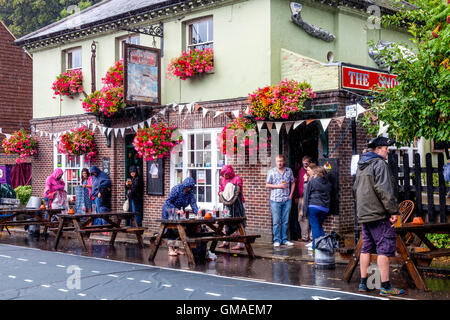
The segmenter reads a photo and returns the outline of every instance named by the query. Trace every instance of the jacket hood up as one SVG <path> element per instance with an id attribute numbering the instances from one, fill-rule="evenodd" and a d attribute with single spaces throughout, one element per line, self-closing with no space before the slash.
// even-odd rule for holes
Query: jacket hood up
<path id="1" fill-rule="evenodd" d="M 220 172 L 220 176 L 222 176 L 227 179 L 231 179 L 235 177 L 235 173 L 232 167 L 233 166 L 228 165 L 224 165 L 221 170 Z"/>
<path id="2" fill-rule="evenodd" d="M 365 169 L 374 159 L 380 159 L 384 161 L 384 158 L 376 153 L 374 152 L 367 152 L 361 156 L 361 158 L 358 163 L 358 168 L 361 170 Z"/>
<path id="3" fill-rule="evenodd" d="M 188 188 L 189 188 L 193 189 L 195 185 L 195 180 L 191 177 L 186 178 L 184 181 L 183 181 L 181 185 L 182 185 L 183 189 Z"/>

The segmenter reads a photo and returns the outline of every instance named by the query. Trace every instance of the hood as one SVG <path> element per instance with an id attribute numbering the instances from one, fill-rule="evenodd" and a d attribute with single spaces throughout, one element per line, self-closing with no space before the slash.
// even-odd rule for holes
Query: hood
<path id="1" fill-rule="evenodd" d="M 234 178 L 235 174 L 234 170 L 233 170 L 232 166 L 228 165 L 224 165 L 221 170 L 220 172 L 220 176 L 222 176 L 227 179 L 231 179 Z"/>
<path id="2" fill-rule="evenodd" d="M 99 168 L 98 167 L 94 165 L 94 167 L 93 165 L 90 169 L 90 173 L 93 174 L 91 173 L 96 172 L 98 174 L 101 172 Z"/>
<path id="3" fill-rule="evenodd" d="M 183 189 L 187 188 L 191 188 L 193 189 L 195 185 L 195 180 L 191 177 L 189 177 L 187 178 L 183 181 L 181 185 L 183 188 Z"/>
<path id="4" fill-rule="evenodd" d="M 58 168 L 56 169 L 55 169 L 51 176 L 55 179 L 56 179 L 61 175 L 63 175 L 63 170 L 59 168 Z"/>
<path id="5" fill-rule="evenodd" d="M 362 170 L 366 168 L 369 164 L 375 160 L 380 159 L 384 161 L 384 158 L 376 153 L 374 152 L 369 152 L 362 155 L 361 158 L 358 163 L 358 168 Z"/>

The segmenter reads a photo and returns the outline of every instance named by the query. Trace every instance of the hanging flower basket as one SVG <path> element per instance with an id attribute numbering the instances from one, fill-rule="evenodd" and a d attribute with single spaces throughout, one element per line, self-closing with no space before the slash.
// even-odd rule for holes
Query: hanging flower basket
<path id="1" fill-rule="evenodd" d="M 212 48 L 207 48 L 202 50 L 200 49 L 196 49 L 188 51 L 183 51 L 181 56 L 172 60 L 168 65 L 167 74 L 168 79 L 171 79 L 173 75 L 178 77 L 183 80 L 185 80 L 199 74 L 203 74 L 211 71 L 214 67 L 214 53 Z"/>
<path id="2" fill-rule="evenodd" d="M 67 96 L 72 99 L 76 95 L 83 92 L 82 81 L 83 80 L 82 71 L 78 69 L 69 70 L 59 75 L 56 80 L 52 85 L 52 89 L 55 95 Z"/>
<path id="3" fill-rule="evenodd" d="M 19 164 L 25 162 L 27 158 L 37 153 L 37 140 L 34 138 L 27 132 L 23 129 L 15 132 L 8 138 L 3 140 L 2 146 L 4 149 L 6 154 L 18 154 L 18 158 L 16 158 L 16 163 Z"/>
<path id="4" fill-rule="evenodd" d="M 288 119 L 290 116 L 305 110 L 305 102 L 310 104 L 310 100 L 315 98 L 316 94 L 312 90 L 310 84 L 303 82 L 299 82 L 292 80 L 284 80 L 277 85 L 260 88 L 251 94 L 249 94 L 249 114 L 257 120 L 272 119 Z"/>
<path id="5" fill-rule="evenodd" d="M 218 145 L 222 154 L 230 156 L 238 153 L 238 149 L 243 150 L 248 149 L 249 153 L 249 156 L 253 156 L 257 154 L 258 150 L 263 147 L 268 148 L 270 143 L 270 137 L 268 136 L 266 141 L 258 141 L 259 139 L 256 129 L 256 123 L 239 115 L 235 120 L 222 129 L 222 133 L 218 135 L 217 140 Z"/>
<path id="6" fill-rule="evenodd" d="M 114 65 L 109 68 L 104 78 L 102 78 L 102 81 L 105 85 L 115 87 L 123 86 L 124 75 L 123 71 L 124 69 L 123 64 L 123 60 L 118 60 Z"/>
<path id="7" fill-rule="evenodd" d="M 94 92 L 87 96 L 82 102 L 83 109 L 87 112 L 100 114 L 105 117 L 110 117 L 120 110 L 125 108 L 126 106 L 123 95 L 124 91 L 123 86 L 123 61 L 121 60 L 116 62 L 113 66 L 109 68 L 107 74 L 102 80 L 105 85 L 101 89 Z"/>
<path id="8" fill-rule="evenodd" d="M 153 124 L 150 128 L 138 129 L 133 144 L 140 157 L 147 161 L 154 161 L 168 155 L 175 146 L 182 142 L 182 136 L 174 137 L 173 134 L 176 129 L 176 126 L 168 126 L 165 124 Z"/>
<path id="9" fill-rule="evenodd" d="M 86 162 L 94 158 L 97 154 L 96 145 L 94 141 L 94 132 L 85 126 L 79 128 L 73 129 L 68 132 L 64 133 L 61 137 L 59 143 L 55 146 L 57 146 L 58 151 L 66 155 L 71 159 L 75 156 L 85 155 Z"/>

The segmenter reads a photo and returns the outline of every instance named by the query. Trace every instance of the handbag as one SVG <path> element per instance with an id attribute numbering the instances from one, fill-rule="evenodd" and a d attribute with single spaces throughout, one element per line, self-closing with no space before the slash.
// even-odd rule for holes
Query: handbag
<path id="1" fill-rule="evenodd" d="M 123 206 L 123 210 L 126 212 L 130 211 L 129 210 L 129 201 L 128 199 L 124 202 Z"/>

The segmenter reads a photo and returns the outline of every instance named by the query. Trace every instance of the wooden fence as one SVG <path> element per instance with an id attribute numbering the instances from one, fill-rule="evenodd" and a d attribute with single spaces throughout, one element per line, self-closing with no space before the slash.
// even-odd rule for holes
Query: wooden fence
<path id="1" fill-rule="evenodd" d="M 413 167 L 409 167 L 409 154 L 402 154 L 402 164 L 399 164 L 399 154 L 389 154 L 388 158 L 388 162 L 395 179 L 395 193 L 399 201 L 399 203 L 404 200 L 410 200 L 414 201 L 415 205 L 413 216 L 422 217 L 424 221 L 428 222 L 441 223 L 447 222 L 448 216 L 450 212 L 450 201 L 447 197 L 450 188 L 446 186 L 443 174 L 444 158 L 443 152 L 438 154 L 438 164 L 437 168 L 433 168 L 432 163 L 432 157 L 431 153 L 427 153 L 425 157 L 425 167 L 421 166 L 420 154 L 416 153 L 413 160 Z"/>

